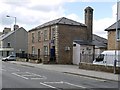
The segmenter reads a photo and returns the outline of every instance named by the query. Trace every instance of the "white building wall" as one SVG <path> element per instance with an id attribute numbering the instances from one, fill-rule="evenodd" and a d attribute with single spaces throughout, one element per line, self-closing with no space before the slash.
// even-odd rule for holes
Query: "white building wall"
<path id="1" fill-rule="evenodd" d="M 85 55 L 89 58 L 86 59 L 91 62 L 92 60 L 90 59 L 94 57 L 88 57 L 89 55 L 93 55 L 94 53 L 94 46 L 84 45 L 80 45 L 74 42 L 73 41 L 73 45 L 76 44 L 76 46 L 73 46 L 73 64 L 80 65 L 78 64 L 82 61 L 83 63 L 83 56 L 81 55 Z M 82 56 L 82 60 L 81 58 Z"/>
<path id="2" fill-rule="evenodd" d="M 81 45 L 80 48 L 80 49 L 81 52 L 79 53 L 84 54 L 93 54 L 93 46 L 85 45 Z"/>
<path id="3" fill-rule="evenodd" d="M 73 41 L 73 45 L 76 44 L 76 46 L 73 46 L 73 64 L 79 65 L 80 61 L 80 45 L 74 42 Z"/>

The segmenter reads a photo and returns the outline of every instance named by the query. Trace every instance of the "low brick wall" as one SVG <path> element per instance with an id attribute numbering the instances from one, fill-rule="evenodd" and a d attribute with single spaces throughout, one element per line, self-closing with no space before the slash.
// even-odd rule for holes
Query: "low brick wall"
<path id="1" fill-rule="evenodd" d="M 16 58 L 16 61 L 26 62 L 27 60 L 28 59 L 20 58 Z"/>
<path id="2" fill-rule="evenodd" d="M 107 72 L 114 73 L 114 67 L 112 66 L 110 66 L 98 65 L 90 63 L 79 63 L 79 68 L 82 69 L 91 70 L 100 71 Z M 116 73 L 119 74 L 120 74 L 120 67 L 116 67 Z"/>
<path id="3" fill-rule="evenodd" d="M 26 62 L 35 63 L 41 63 L 43 61 L 39 60 L 33 60 L 29 59 L 29 60 L 22 58 L 17 58 L 16 61 Z"/>

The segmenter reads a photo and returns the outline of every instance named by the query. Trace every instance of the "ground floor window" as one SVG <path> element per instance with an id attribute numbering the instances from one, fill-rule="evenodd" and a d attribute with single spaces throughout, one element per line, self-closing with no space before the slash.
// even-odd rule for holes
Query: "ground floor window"
<path id="1" fill-rule="evenodd" d="M 36 47 L 32 46 L 32 54 L 35 54 L 35 48 Z"/>
<path id="2" fill-rule="evenodd" d="M 48 46 L 44 46 L 44 55 L 48 55 Z"/>

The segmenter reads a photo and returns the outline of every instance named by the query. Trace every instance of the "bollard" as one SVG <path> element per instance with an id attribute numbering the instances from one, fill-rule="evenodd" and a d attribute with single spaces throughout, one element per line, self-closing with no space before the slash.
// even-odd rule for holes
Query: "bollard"
<path id="1" fill-rule="evenodd" d="M 117 60 L 114 60 L 114 74 L 116 74 L 116 64 Z"/>

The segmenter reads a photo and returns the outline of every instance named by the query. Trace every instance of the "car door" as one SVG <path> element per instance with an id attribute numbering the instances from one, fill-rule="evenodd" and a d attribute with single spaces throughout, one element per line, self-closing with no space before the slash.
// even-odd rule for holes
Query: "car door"
<path id="1" fill-rule="evenodd" d="M 15 56 L 9 56 L 11 57 L 8 59 L 13 60 L 15 59 Z"/>

